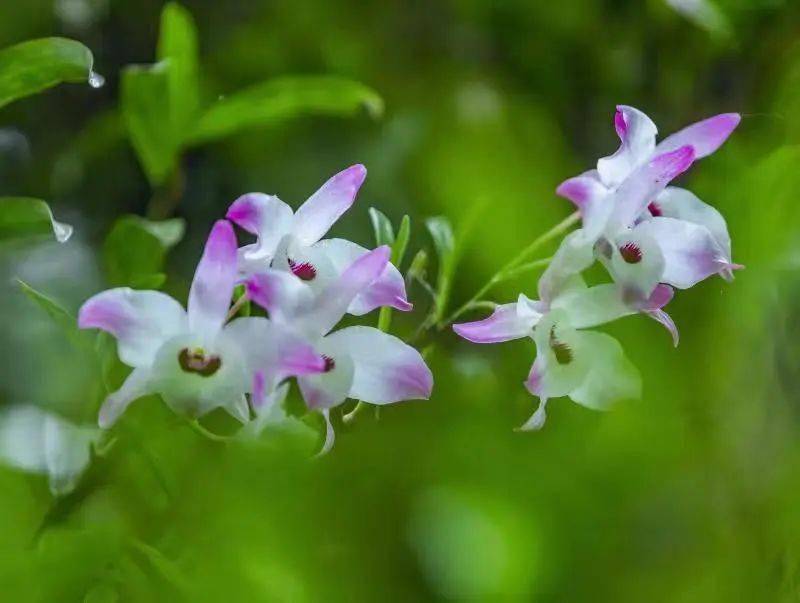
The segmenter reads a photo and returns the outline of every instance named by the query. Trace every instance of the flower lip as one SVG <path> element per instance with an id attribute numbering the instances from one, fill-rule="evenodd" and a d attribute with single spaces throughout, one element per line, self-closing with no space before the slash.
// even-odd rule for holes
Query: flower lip
<path id="1" fill-rule="evenodd" d="M 631 264 L 639 263 L 642 259 L 642 252 L 640 247 L 636 244 L 632 242 L 627 242 L 619 248 L 620 254 L 625 262 Z"/>
<path id="2" fill-rule="evenodd" d="M 202 348 L 188 349 L 190 348 L 184 348 L 179 352 L 178 361 L 182 370 L 188 373 L 194 373 L 204 377 L 213 376 L 221 367 L 222 363 L 220 357 L 215 355 L 206 354 Z"/>
<path id="3" fill-rule="evenodd" d="M 289 266 L 293 274 L 304 281 L 310 281 L 316 279 L 317 272 L 316 268 L 309 262 L 296 262 L 292 259 L 288 259 Z"/>
<path id="4" fill-rule="evenodd" d="M 573 352 L 569 345 L 559 340 L 555 333 L 555 326 L 553 326 L 550 331 L 549 342 L 550 347 L 553 352 L 558 364 L 565 365 L 571 363 L 573 359 Z"/>

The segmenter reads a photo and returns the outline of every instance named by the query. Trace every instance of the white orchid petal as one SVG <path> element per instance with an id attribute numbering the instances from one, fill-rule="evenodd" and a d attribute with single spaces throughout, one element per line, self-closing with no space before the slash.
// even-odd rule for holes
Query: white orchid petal
<path id="1" fill-rule="evenodd" d="M 351 358 L 354 366 L 354 372 L 348 397 L 373 404 L 385 404 L 414 399 L 429 399 L 433 385 L 433 378 L 430 370 L 417 350 L 395 337 L 371 327 L 353 326 L 334 332 L 325 338 L 326 345 Z"/>
<path id="2" fill-rule="evenodd" d="M 151 374 L 148 368 L 135 368 L 127 378 L 119 389 L 108 396 L 101 407 L 98 422 L 100 427 L 104 429 L 110 428 L 125 411 L 129 405 L 137 399 L 153 392 L 151 388 Z"/>
<path id="3" fill-rule="evenodd" d="M 259 193 L 249 193 L 238 198 L 230 207 L 225 217 L 249 233 L 257 235 L 258 241 L 254 246 L 248 246 L 247 252 L 243 254 L 246 259 L 259 259 L 268 263 L 275 254 L 275 250 L 280 240 L 291 231 L 293 214 L 291 208 L 276 196 Z"/>
<path id="4" fill-rule="evenodd" d="M 697 160 L 715 152 L 727 139 L 739 124 L 742 117 L 736 113 L 728 113 L 711 117 L 691 125 L 671 135 L 662 141 L 656 148 L 656 153 L 661 153 L 671 151 L 683 146 L 690 145 L 694 148 Z"/>
<path id="5" fill-rule="evenodd" d="M 730 260 L 706 227 L 686 221 L 673 218 L 657 217 L 642 223 L 634 230 L 651 238 L 656 241 L 664 258 L 664 270 L 660 281 L 681 289 L 688 288 L 710 276 L 732 267 Z"/>
<path id="6" fill-rule="evenodd" d="M 690 222 L 706 227 L 724 252 L 727 258 L 731 258 L 731 240 L 725 219 L 718 210 L 702 201 L 693 192 L 677 187 L 668 187 L 660 194 L 652 205 L 651 211 L 656 210 L 653 215 L 678 219 Z"/>
<path id="7" fill-rule="evenodd" d="M 348 307 L 347 312 L 354 315 L 362 315 L 380 307 L 391 307 L 401 311 L 408 311 L 413 308 L 407 299 L 404 279 L 397 268 L 388 262 L 382 273 L 364 290 L 356 296 Z M 335 276 L 339 275 L 356 260 L 368 253 L 368 250 L 353 242 L 342 239 L 326 239 L 314 244 L 312 248 L 325 254 L 335 272 Z"/>
<path id="8" fill-rule="evenodd" d="M 638 371 L 624 354 L 622 347 L 616 339 L 603 333 L 589 332 L 580 332 L 575 354 L 590 356 L 592 360 L 585 378 L 580 385 L 569 394 L 570 398 L 577 403 L 596 410 L 606 410 L 619 400 L 640 398 L 641 392 L 641 379 Z"/>
<path id="9" fill-rule="evenodd" d="M 538 287 L 540 299 L 547 304 L 577 283 L 581 283 L 580 273 L 590 267 L 595 262 L 594 247 L 595 240 L 588 236 L 582 228 L 567 235 L 563 240 L 551 261 L 539 280 Z"/>
<path id="10" fill-rule="evenodd" d="M 325 439 L 322 447 L 315 457 L 316 458 L 323 456 L 330 452 L 335 442 L 335 431 L 332 422 L 331 422 L 329 410 L 326 409 L 321 411 L 321 413 L 325 422 Z"/>
<path id="11" fill-rule="evenodd" d="M 312 288 L 305 282 L 289 272 L 273 269 L 267 269 L 248 278 L 245 284 L 247 295 L 250 300 L 267 310 L 272 321 L 286 324 L 291 322 L 295 317 L 307 313 L 310 309 L 315 297 Z"/>
<path id="12" fill-rule="evenodd" d="M 619 186 L 638 166 L 649 160 L 655 148 L 656 126 L 646 114 L 632 107 L 620 105 L 617 109 L 614 122 L 616 131 L 621 141 L 620 147 L 613 155 L 600 159 L 597 164 L 597 170 L 603 183 L 607 186 L 612 187 Z"/>
<path id="13" fill-rule="evenodd" d="M 237 247 L 236 236 L 230 223 L 224 220 L 219 220 L 215 224 L 206 243 L 204 251 L 196 270 L 190 291 L 187 309 L 190 329 L 196 333 L 201 333 L 210 340 L 215 336 L 226 320 L 237 276 Z"/>
<path id="14" fill-rule="evenodd" d="M 267 392 L 278 382 L 288 377 L 321 372 L 325 366 L 324 359 L 315 350 L 313 344 L 307 341 L 293 330 L 285 326 L 262 317 L 241 317 L 230 322 L 223 330 L 222 337 L 229 347 L 238 347 L 245 363 L 251 392 L 254 376 L 260 372 L 264 381 L 263 386 Z"/>
<path id="15" fill-rule="evenodd" d="M 389 260 L 390 250 L 388 246 L 382 246 L 362 256 L 355 261 L 329 286 L 317 297 L 313 310 L 309 314 L 307 320 L 308 328 L 315 330 L 317 334 L 323 335 L 329 332 L 341 319 L 354 299 L 368 287 L 383 273 Z"/>
<path id="16" fill-rule="evenodd" d="M 184 310 L 179 303 L 164 293 L 153 291 L 138 291 L 127 288 L 116 288 L 99 293 L 85 302 L 78 313 L 78 324 L 80 328 L 97 328 L 108 332 L 117 339 L 119 356 L 122 362 L 133 367 L 145 367 L 150 366 L 158 349 L 167 339 L 187 329 L 187 318 Z"/>
<path id="17" fill-rule="evenodd" d="M 694 149 L 690 146 L 684 146 L 672 151 L 655 155 L 648 161 L 640 166 L 625 179 L 614 193 L 613 212 L 608 222 L 607 232 L 612 235 L 620 229 L 632 226 L 649 205 L 673 179 L 688 170 L 694 161 L 695 157 Z"/>
<path id="18" fill-rule="evenodd" d="M 568 318 L 569 323 L 575 328 L 584 328 L 596 326 L 611 322 L 619 318 L 637 313 L 638 309 L 630 304 L 626 299 L 621 288 L 614 284 L 604 284 L 588 288 L 573 290 L 556 298 L 551 305 L 554 310 L 563 310 Z"/>
<path id="19" fill-rule="evenodd" d="M 359 189 L 366 177 L 366 170 L 362 164 L 352 166 L 333 176 L 300 207 L 295 214 L 293 220 L 292 232 L 303 245 L 310 245 L 320 240 L 338 219 L 353 203 Z"/>
<path id="20" fill-rule="evenodd" d="M 547 418 L 546 409 L 548 398 L 540 398 L 539 402 L 535 411 L 524 424 L 517 428 L 517 431 L 537 431 L 544 427 Z"/>
<path id="21" fill-rule="evenodd" d="M 473 343 L 495 343 L 508 341 L 530 336 L 534 327 L 542 315 L 542 309 L 537 307 L 536 303 L 521 294 L 519 302 L 499 305 L 490 316 L 482 320 L 465 323 L 454 324 L 453 329 L 459 336 Z"/>
<path id="22" fill-rule="evenodd" d="M 659 283 L 664 282 L 665 261 L 661 246 L 648 232 L 639 228 L 644 225 L 640 225 L 635 229 L 622 231 L 613 242 L 610 259 L 604 261 L 614 280 L 621 289 L 625 299 L 634 304 L 643 303 L 652 295 Z"/>

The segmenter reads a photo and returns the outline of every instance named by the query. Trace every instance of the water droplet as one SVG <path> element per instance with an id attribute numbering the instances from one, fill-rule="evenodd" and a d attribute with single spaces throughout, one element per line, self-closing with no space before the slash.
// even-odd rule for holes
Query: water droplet
<path id="1" fill-rule="evenodd" d="M 91 70 L 88 80 L 89 85 L 93 88 L 97 89 L 102 87 L 105 83 L 105 78 L 101 75 Z"/>

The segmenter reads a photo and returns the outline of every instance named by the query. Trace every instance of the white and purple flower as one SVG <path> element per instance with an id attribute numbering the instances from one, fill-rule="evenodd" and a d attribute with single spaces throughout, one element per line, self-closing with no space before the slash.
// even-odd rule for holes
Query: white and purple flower
<path id="1" fill-rule="evenodd" d="M 390 252 L 388 246 L 382 246 L 357 258 L 319 293 L 287 272 L 271 268 L 246 280 L 247 295 L 250 299 L 267 310 L 272 321 L 285 327 L 324 357 L 325 365 L 323 372 L 298 376 L 300 389 L 308 407 L 322 412 L 328 422 L 328 435 L 324 449 L 328 450 L 334 441 L 329 419 L 329 410 L 350 398 L 378 405 L 413 399 L 427 399 L 432 391 L 433 378 L 430 370 L 417 350 L 395 337 L 372 327 L 352 326 L 331 332 L 352 305 L 353 301 L 385 274 Z M 271 391 L 265 388 L 265 395 Z"/>
<path id="2" fill-rule="evenodd" d="M 367 253 L 367 249 L 344 239 L 321 239 L 331 227 L 352 204 L 366 176 L 364 165 L 354 165 L 333 176 L 295 212 L 276 196 L 259 193 L 251 193 L 241 196 L 230 206 L 226 217 L 246 231 L 258 237 L 258 241 L 239 250 L 240 271 L 245 277 L 272 268 L 289 272 L 302 281 L 314 292 L 321 292 L 346 269 L 353 261 Z M 391 263 L 387 263 L 380 277 L 356 296 L 347 309 L 349 314 L 362 315 L 380 306 L 390 306 L 402 311 L 411 310 L 412 306 L 407 300 L 404 281 L 399 271 Z"/>
<path id="3" fill-rule="evenodd" d="M 497 306 L 492 315 L 483 320 L 453 325 L 454 332 L 468 341 L 481 344 L 504 342 L 529 337 L 536 343 L 537 355 L 525 384 L 528 390 L 540 399 L 539 406 L 531 417 L 521 426 L 520 430 L 534 430 L 542 427 L 546 418 L 546 405 L 550 398 L 567 396 L 577 403 L 593 409 L 605 409 L 618 400 L 638 397 L 641 388 L 638 372 L 626 357 L 618 341 L 606 334 L 582 330 L 609 322 L 638 311 L 624 298 L 621 290 L 612 283 L 587 288 L 580 276 L 565 274 L 565 278 L 554 277 L 540 281 L 539 289 L 541 300 L 531 300 L 521 293 L 517 302 Z"/>
<path id="4" fill-rule="evenodd" d="M 742 267 L 731 260 L 731 242 L 724 219 L 718 211 L 684 189 L 667 186 L 670 181 L 688 169 L 695 160 L 708 156 L 720 147 L 740 122 L 740 115 L 733 113 L 718 115 L 687 127 L 656 144 L 657 127 L 645 114 L 631 107 L 619 106 L 615 118 L 615 128 L 621 141 L 619 149 L 612 155 L 598 160 L 597 169 L 567 180 L 558 187 L 557 193 L 573 202 L 581 212 L 583 223 L 580 236 L 573 241 L 573 246 L 593 247 L 597 256 L 634 304 L 645 305 L 660 284 L 684 290 L 715 274 L 730 280 L 733 270 Z M 660 321 L 672 324 L 668 316 L 661 310 L 649 314 Z"/>
<path id="5" fill-rule="evenodd" d="M 238 318 L 226 324 L 230 303 L 237 277 L 237 243 L 231 224 L 221 219 L 213 227 L 193 280 L 186 310 L 174 299 L 159 291 L 140 291 L 124 288 L 107 290 L 89 299 L 80 310 L 78 320 L 80 328 L 98 328 L 111 334 L 117 339 L 120 361 L 134 369 L 120 388 L 106 399 L 100 411 L 99 424 L 104 428 L 111 426 L 134 400 L 148 394 L 160 394 L 173 411 L 192 417 L 198 417 L 219 406 L 244 423 L 250 419 L 250 412 L 245 394 L 253 391 L 258 380 L 278 381 L 288 376 L 312 374 L 324 370 L 325 362 L 310 346 L 264 317 Z"/>

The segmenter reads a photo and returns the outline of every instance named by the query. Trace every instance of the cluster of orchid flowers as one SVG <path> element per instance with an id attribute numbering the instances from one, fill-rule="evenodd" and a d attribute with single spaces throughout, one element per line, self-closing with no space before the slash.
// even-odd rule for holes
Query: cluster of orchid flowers
<path id="1" fill-rule="evenodd" d="M 694 162 L 716 151 L 740 123 L 740 114 L 721 114 L 689 126 L 656 144 L 657 127 L 648 116 L 631 106 L 618 106 L 613 123 L 622 144 L 613 155 L 599 159 L 596 169 L 564 181 L 556 193 L 572 202 L 580 213 L 583 226 L 566 236 L 538 283 L 539 300 L 531 300 L 522 293 L 516 302 L 498 306 L 488 319 L 453 325 L 457 334 L 474 343 L 495 343 L 529 337 L 535 341 L 537 354 L 524 386 L 539 399 L 538 408 L 520 429 L 538 429 L 544 424 L 548 399 L 565 396 L 589 408 L 604 409 L 618 399 L 639 397 L 640 385 L 638 373 L 625 356 L 619 342 L 607 334 L 585 330 L 640 312 L 666 326 L 677 346 L 679 333 L 672 319 L 663 309 L 672 299 L 675 289 L 687 289 L 716 273 L 729 281 L 734 270 L 742 267 L 731 260 L 731 240 L 722 214 L 686 189 L 668 186 L 672 180 L 690 168 Z M 598 260 L 607 270 L 613 282 L 588 287 L 581 274 Z"/>
<path id="2" fill-rule="evenodd" d="M 390 248 L 384 245 L 371 251 L 344 239 L 321 239 L 338 218 L 352 205 L 367 173 L 363 166 L 355 165 L 333 176 L 295 212 L 276 196 L 257 193 L 241 196 L 212 228 L 191 286 L 186 311 L 177 301 L 162 292 L 117 288 L 101 292 L 84 303 L 78 314 L 79 327 L 102 329 L 117 338 L 119 359 L 133 369 L 119 390 L 111 394 L 100 407 L 99 427 L 110 428 L 133 401 L 147 394 L 159 394 L 175 412 L 194 419 L 220 407 L 247 426 L 250 434 L 280 419 L 290 379 L 295 377 L 308 409 L 322 413 L 328 426 L 323 452 L 331 447 L 334 437 L 329 411 L 349 398 L 378 405 L 413 399 L 428 399 L 434 383 L 431 372 L 419 352 L 396 337 L 372 327 L 354 326 L 333 330 L 346 314 L 361 315 L 384 306 L 410 311 L 403 276 L 390 262 Z M 247 299 L 265 309 L 268 316 L 238 316 L 234 292 L 237 284 L 244 284 Z M 256 243 L 239 248 L 233 223 L 257 237 Z"/>
<path id="3" fill-rule="evenodd" d="M 362 326 L 335 327 L 347 314 L 361 316 L 382 307 L 411 311 L 403 276 L 391 262 L 388 245 L 369 250 L 345 239 L 322 239 L 335 222 L 353 204 L 367 172 L 357 164 L 333 176 L 295 212 L 276 196 L 252 192 L 237 199 L 212 229 L 192 282 L 186 309 L 166 293 L 122 287 L 101 292 L 84 303 L 77 316 L 80 329 L 101 329 L 116 338 L 119 360 L 132 369 L 122 386 L 106 398 L 99 412 L 99 428 L 109 429 L 135 400 L 157 393 L 174 412 L 194 420 L 220 407 L 244 425 L 239 433 L 249 438 L 288 419 L 283 405 L 292 379 L 296 381 L 308 409 L 323 414 L 327 433 L 321 452 L 328 452 L 335 438 L 329 411 L 350 399 L 377 405 L 430 397 L 433 374 L 416 348 L 377 328 Z M 678 329 L 664 309 L 678 289 L 686 289 L 717 273 L 728 281 L 739 266 L 731 260 L 731 243 L 724 217 L 689 191 L 667 185 L 696 161 L 716 151 L 739 124 L 739 114 L 723 114 L 698 122 L 656 143 L 657 128 L 645 114 L 629 106 L 619 106 L 613 123 L 622 144 L 613 155 L 599 159 L 596 168 L 561 183 L 556 192 L 576 205 L 582 226 L 565 236 L 538 283 L 538 301 L 521 294 L 516 302 L 496 306 L 488 319 L 452 325 L 457 334 L 474 343 L 495 343 L 530 337 L 538 351 L 524 386 L 539 399 L 538 407 L 520 429 L 539 429 L 545 422 L 548 399 L 565 396 L 586 407 L 603 410 L 619 399 L 639 397 L 640 377 L 615 338 L 589 329 L 640 312 L 666 326 L 677 346 Z M 102 430 L 74 424 L 33 407 L 16 407 L 0 421 L 0 456 L 23 469 L 48 473 L 54 493 L 68 492 L 90 459 L 89 449 L 101 440 Z M 588 287 L 582 274 L 598 260 L 608 272 L 612 282 Z M 246 301 L 262 307 L 266 316 L 242 316 L 240 310 Z M 256 238 L 256 242 L 239 248 L 234 225 Z"/>

